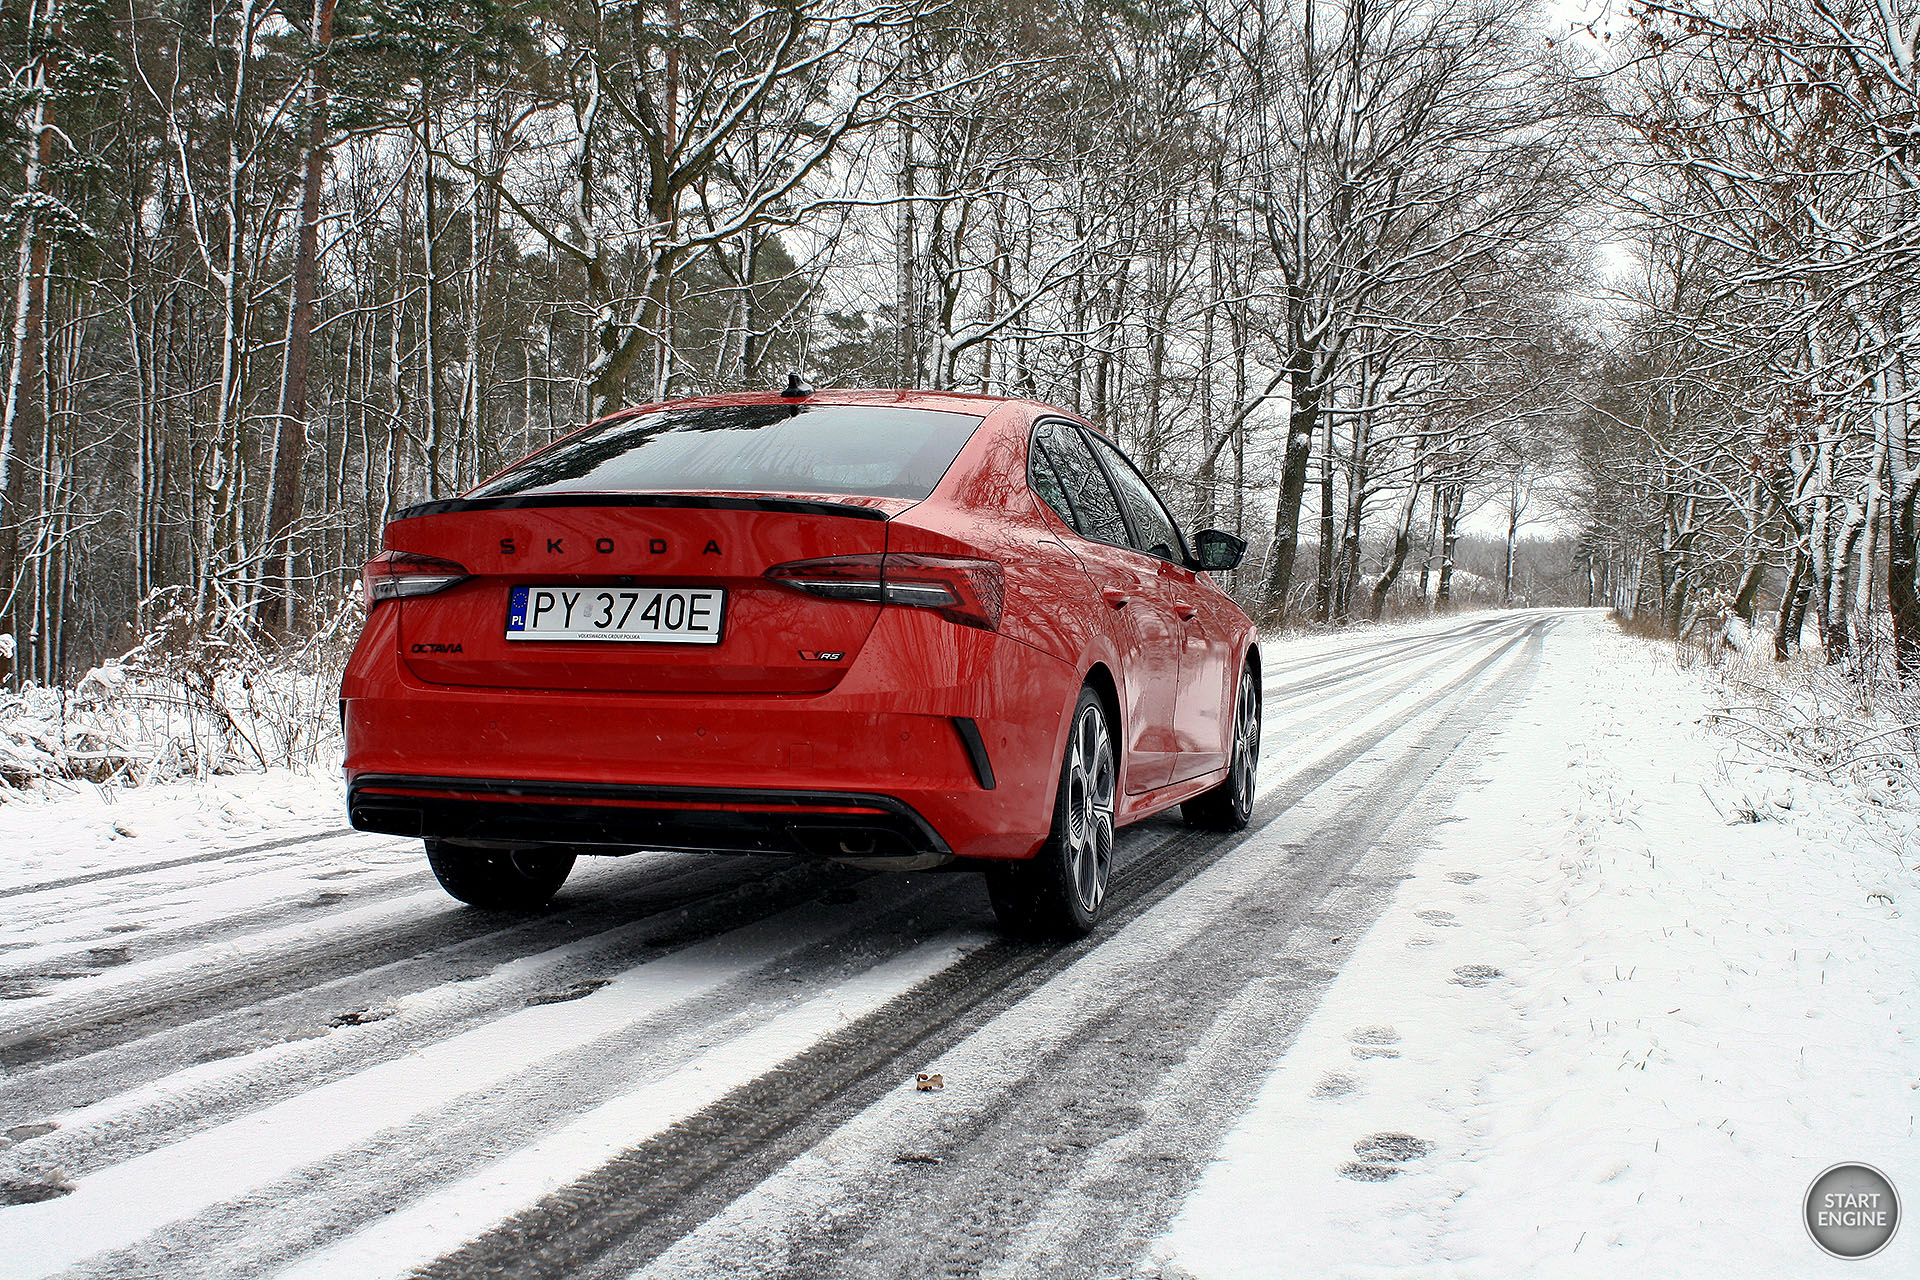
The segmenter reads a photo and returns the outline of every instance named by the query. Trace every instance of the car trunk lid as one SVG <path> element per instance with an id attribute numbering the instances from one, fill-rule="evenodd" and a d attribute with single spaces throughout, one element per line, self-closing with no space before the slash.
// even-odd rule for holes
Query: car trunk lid
<path id="1" fill-rule="evenodd" d="M 447 590 L 399 601 L 401 658 L 415 677 L 436 684 L 494 688 L 672 693 L 817 693 L 833 688 L 852 664 L 878 617 L 880 605 L 812 597 L 766 578 L 767 569 L 787 561 L 885 552 L 888 515 L 913 503 L 897 499 L 691 493 L 685 494 L 551 494 L 452 500 L 411 509 L 387 528 L 389 549 L 455 561 L 472 576 Z M 725 592 L 718 642 L 508 639 L 507 630 L 516 587 L 562 589 L 585 608 L 624 589 L 690 588 Z"/>

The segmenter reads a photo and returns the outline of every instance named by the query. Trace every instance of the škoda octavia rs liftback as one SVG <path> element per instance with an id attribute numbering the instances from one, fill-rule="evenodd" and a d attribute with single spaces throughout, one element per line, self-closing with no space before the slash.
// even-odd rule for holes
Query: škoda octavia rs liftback
<path id="1" fill-rule="evenodd" d="M 1117 827 L 1179 804 L 1191 824 L 1237 830 L 1251 814 L 1260 737 L 1260 660 L 1249 619 L 1207 575 L 1237 566 L 1245 544 L 1214 530 L 1188 541 L 1146 480 L 1100 432 L 1073 416 L 1037 403 L 954 394 L 811 391 L 795 379 L 787 391 L 692 399 L 613 413 L 527 457 L 460 497 L 406 508 L 385 528 L 384 551 L 365 567 L 369 614 L 342 683 L 350 821 L 360 829 L 422 838 L 437 878 L 455 898 L 492 910 L 540 906 L 558 890 L 578 854 L 664 849 L 804 854 L 893 869 L 980 868 L 1002 925 L 1021 933 L 1072 937 L 1093 928 L 1107 890 Z"/>

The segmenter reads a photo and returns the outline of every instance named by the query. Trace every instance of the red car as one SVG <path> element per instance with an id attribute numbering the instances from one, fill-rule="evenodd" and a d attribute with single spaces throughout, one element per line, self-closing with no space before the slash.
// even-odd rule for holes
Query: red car
<path id="1" fill-rule="evenodd" d="M 1091 425 L 1043 404 L 951 393 L 811 391 L 795 381 L 786 392 L 689 399 L 614 413 L 518 462 L 461 497 L 402 510 L 364 573 L 370 612 L 342 683 L 350 820 L 359 829 L 424 838 L 433 871 L 456 899 L 495 910 L 541 905 L 560 887 L 578 854 L 683 849 L 806 854 L 907 871 L 960 862 L 986 871 L 995 913 L 1014 932 L 1074 936 L 1090 931 L 1103 906 L 1118 827 L 1179 804 L 1192 824 L 1242 828 L 1253 804 L 1261 709 L 1259 656 L 1249 618 L 1207 576 L 1237 566 L 1245 544 L 1216 530 L 1187 541 L 1144 477 Z"/>

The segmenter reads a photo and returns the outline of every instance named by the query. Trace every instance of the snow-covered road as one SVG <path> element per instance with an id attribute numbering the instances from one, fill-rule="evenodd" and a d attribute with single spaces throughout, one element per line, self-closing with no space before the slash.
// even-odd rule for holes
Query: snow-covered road
<path id="1" fill-rule="evenodd" d="M 415 845 L 337 830 L 314 808 L 298 831 L 233 847 L 24 859 L 0 889 L 0 1277 L 85 1276 L 834 1276 L 1297 1274 L 1280 1259 L 1206 1247 L 1275 1177 L 1246 1147 L 1287 1143 L 1286 1131 L 1247 1125 L 1297 1104 L 1277 1095 L 1317 1014 L 1377 920 L 1410 909 L 1403 884 L 1426 856 L 1502 820 L 1484 804 L 1489 745 L 1541 692 L 1560 650 L 1564 676 L 1593 680 L 1597 616 L 1510 613 L 1289 645 L 1271 651 L 1262 797 L 1252 830 L 1228 839 L 1156 820 L 1125 832 L 1108 921 L 1092 940 L 1062 949 L 1015 944 L 994 935 L 981 886 L 969 875 L 876 876 L 811 862 L 662 854 L 584 863 L 548 913 L 510 921 L 457 907 L 432 884 Z M 941 1072 L 945 1090 L 917 1092 L 916 1072 Z M 1288 1244 L 1270 1231 L 1246 1236 L 1259 1253 Z"/>

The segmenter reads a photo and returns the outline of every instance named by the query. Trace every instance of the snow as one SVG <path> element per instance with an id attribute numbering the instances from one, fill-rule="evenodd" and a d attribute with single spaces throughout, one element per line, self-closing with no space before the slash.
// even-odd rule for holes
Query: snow
<path id="1" fill-rule="evenodd" d="M 0 890 L 94 873 L 150 865 L 279 838 L 307 836 L 346 830 L 344 784 L 337 772 L 278 768 L 259 773 L 153 783 L 133 788 L 80 782 L 46 783 L 30 791 L 8 793 L 0 808 L 0 845 L 9 851 L 0 868 Z"/>
<path id="2" fill-rule="evenodd" d="M 1920 889 L 1892 843 L 1866 838 L 1856 795 L 1749 762 L 1702 722 L 1715 697 L 1706 679 L 1675 669 L 1670 648 L 1629 640 L 1591 613 L 1555 629 L 1536 688 L 1493 742 L 1484 772 L 1355 953 L 1150 1258 L 1153 1273 L 1196 1280 L 1401 1274 L 1667 1277 L 1810 1274 L 1833 1267 L 1800 1225 L 1801 1196 L 1818 1172 L 1843 1159 L 1874 1163 L 1900 1188 L 1920 1189 L 1920 1144 L 1915 1137 L 1920 934 L 1909 911 Z M 1848 1274 L 1920 1274 L 1920 1233 L 1904 1230 L 1883 1253 Z M 1721 814 L 1730 795 L 1767 797 L 1765 821 L 1729 823 Z"/>
<path id="3" fill-rule="evenodd" d="M 1272 630 L 1262 633 L 1260 640 L 1266 665 L 1270 666 L 1278 659 L 1291 664 L 1331 653 L 1344 654 L 1378 641 L 1386 641 L 1436 633 L 1450 629 L 1466 621 L 1516 616 L 1529 611 L 1500 611 L 1459 609 L 1449 612 L 1430 614 L 1408 614 L 1378 622 L 1360 620 L 1332 630 Z"/>

